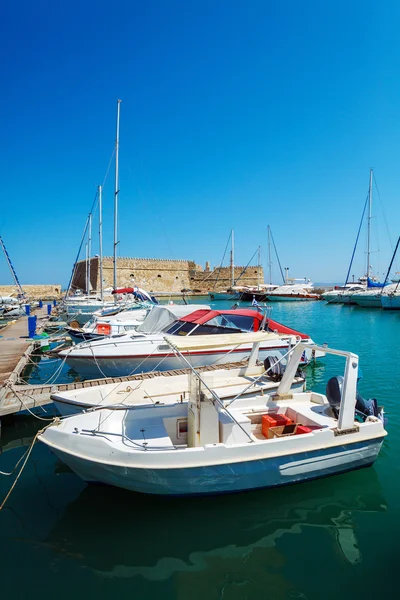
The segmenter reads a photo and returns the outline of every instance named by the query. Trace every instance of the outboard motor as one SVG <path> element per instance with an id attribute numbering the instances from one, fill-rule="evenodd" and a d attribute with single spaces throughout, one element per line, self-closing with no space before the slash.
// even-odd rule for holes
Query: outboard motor
<path id="1" fill-rule="evenodd" d="M 281 380 L 283 376 L 284 370 L 282 363 L 278 362 L 279 358 L 275 356 L 267 356 L 264 360 L 264 367 L 265 371 L 268 371 L 268 375 L 273 381 L 277 382 Z"/>
<path id="2" fill-rule="evenodd" d="M 326 386 L 326 396 L 331 407 L 335 417 L 338 418 L 342 394 L 343 380 L 343 376 L 337 376 L 329 379 Z"/>
<path id="3" fill-rule="evenodd" d="M 342 395 L 343 381 L 343 376 L 337 376 L 331 378 L 328 382 L 326 388 L 326 395 L 335 417 L 338 418 Z M 359 417 L 364 421 L 369 416 L 379 417 L 379 410 L 376 398 L 365 400 L 357 390 L 356 397 L 355 415 Z"/>

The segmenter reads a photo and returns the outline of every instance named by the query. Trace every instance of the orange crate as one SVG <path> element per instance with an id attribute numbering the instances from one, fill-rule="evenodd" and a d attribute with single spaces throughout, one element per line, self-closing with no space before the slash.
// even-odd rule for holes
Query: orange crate
<path id="1" fill-rule="evenodd" d="M 293 421 L 283 414 L 275 413 L 270 413 L 262 416 L 262 433 L 266 438 L 270 437 L 268 435 L 269 428 L 273 427 L 282 426 L 288 425 L 293 423 Z"/>

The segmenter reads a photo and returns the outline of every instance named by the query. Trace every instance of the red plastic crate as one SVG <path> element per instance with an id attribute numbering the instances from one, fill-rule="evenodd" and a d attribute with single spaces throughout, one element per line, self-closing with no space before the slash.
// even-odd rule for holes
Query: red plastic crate
<path id="1" fill-rule="evenodd" d="M 295 435 L 302 434 L 311 433 L 312 431 L 309 427 L 302 425 L 297 425 L 295 432 Z"/>

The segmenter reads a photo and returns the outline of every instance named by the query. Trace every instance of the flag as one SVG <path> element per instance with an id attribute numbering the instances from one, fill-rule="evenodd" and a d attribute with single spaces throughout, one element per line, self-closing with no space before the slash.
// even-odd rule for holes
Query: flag
<path id="1" fill-rule="evenodd" d="M 255 296 L 253 296 L 252 305 L 252 306 L 259 307 L 259 305 L 256 299 L 255 300 Z"/>

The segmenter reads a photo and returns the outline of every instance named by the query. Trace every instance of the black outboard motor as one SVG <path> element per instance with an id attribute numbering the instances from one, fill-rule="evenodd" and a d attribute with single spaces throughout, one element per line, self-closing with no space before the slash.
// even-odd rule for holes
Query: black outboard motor
<path id="1" fill-rule="evenodd" d="M 268 371 L 268 375 L 272 380 L 276 382 L 281 381 L 282 377 L 283 377 L 284 369 L 281 363 L 282 362 L 278 362 L 279 358 L 275 356 L 267 356 L 264 360 L 264 367 L 265 371 Z"/>
<path id="2" fill-rule="evenodd" d="M 343 381 L 343 376 L 337 376 L 331 378 L 328 382 L 326 388 L 326 395 L 335 417 L 338 418 L 342 395 Z M 356 398 L 355 414 L 364 421 L 369 416 L 379 417 L 379 411 L 376 398 L 365 400 L 357 390 Z"/>
<path id="3" fill-rule="evenodd" d="M 281 361 L 279 363 L 279 357 L 275 356 L 267 356 L 264 360 L 264 368 L 267 372 L 268 369 L 268 375 L 273 381 L 277 382 L 281 381 L 285 370 L 285 366 L 283 365 Z M 304 375 L 300 367 L 299 367 L 296 372 L 295 376 L 298 377 L 304 378 Z"/>

